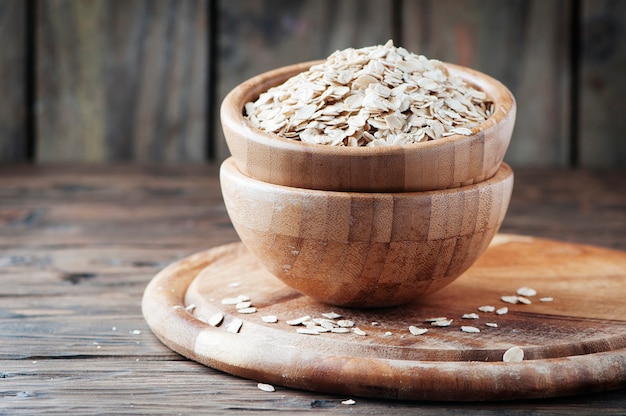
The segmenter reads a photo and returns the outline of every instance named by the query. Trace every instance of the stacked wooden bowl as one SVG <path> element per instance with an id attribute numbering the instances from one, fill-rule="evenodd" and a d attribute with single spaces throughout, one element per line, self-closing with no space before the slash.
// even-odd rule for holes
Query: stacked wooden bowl
<path id="1" fill-rule="evenodd" d="M 309 144 L 283 138 L 254 128 L 243 114 L 244 105 L 268 89 L 307 69 L 316 61 L 281 68 L 262 74 L 240 84 L 225 98 L 221 110 L 222 127 L 232 156 L 223 163 L 220 174 L 223 197 L 231 220 L 243 243 L 271 273 L 293 288 L 320 301 L 336 305 L 358 307 L 380 307 L 408 303 L 448 285 L 470 267 L 486 248 L 499 229 L 507 210 L 513 185 L 513 171 L 503 161 L 511 136 L 515 119 L 515 101 L 510 91 L 494 78 L 467 68 L 446 64 L 449 71 L 486 93 L 495 103 L 494 113 L 468 136 L 455 135 L 423 143 L 384 147 L 343 147 Z"/>

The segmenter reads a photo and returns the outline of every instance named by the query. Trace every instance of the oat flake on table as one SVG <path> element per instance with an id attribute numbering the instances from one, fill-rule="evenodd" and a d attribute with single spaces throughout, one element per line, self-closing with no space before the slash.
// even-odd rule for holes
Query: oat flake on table
<path id="1" fill-rule="evenodd" d="M 245 112 L 251 123 L 259 129 L 301 142 L 340 146 L 381 146 L 400 145 L 438 139 L 455 134 L 468 135 L 472 133 L 472 129 L 485 120 L 493 113 L 494 106 L 485 93 L 470 86 L 459 78 L 450 74 L 442 63 L 394 46 L 390 40 L 387 44 L 356 49 L 350 48 L 333 53 L 324 61 L 261 94 L 256 101 L 246 103 Z"/>

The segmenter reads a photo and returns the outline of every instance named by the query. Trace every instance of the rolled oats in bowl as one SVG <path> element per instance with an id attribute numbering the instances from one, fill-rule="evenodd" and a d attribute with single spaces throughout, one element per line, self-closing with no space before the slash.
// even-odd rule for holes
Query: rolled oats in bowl
<path id="1" fill-rule="evenodd" d="M 484 92 L 473 87 L 457 76 L 450 74 L 444 64 L 395 46 L 390 40 L 387 44 L 356 49 L 350 48 L 335 52 L 326 60 L 264 92 L 254 101 L 245 104 L 245 113 L 253 126 L 285 138 L 309 143 L 339 146 L 394 146 L 427 141 L 453 135 L 472 135 L 474 129 L 487 119 L 494 111 L 494 104 Z"/>

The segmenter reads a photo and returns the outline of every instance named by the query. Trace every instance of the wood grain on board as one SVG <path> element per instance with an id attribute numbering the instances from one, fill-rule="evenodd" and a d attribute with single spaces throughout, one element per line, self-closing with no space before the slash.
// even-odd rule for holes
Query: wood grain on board
<path id="1" fill-rule="evenodd" d="M 257 381 L 300 389 L 355 396 L 397 399 L 470 401 L 552 397 L 615 389 L 626 386 L 626 306 L 621 298 L 626 286 L 626 253 L 522 236 L 500 234 L 475 264 L 454 283 L 437 292 L 415 298 L 413 303 L 397 308 L 373 309 L 348 309 L 319 303 L 282 284 L 241 244 L 221 246 L 183 259 L 160 272 L 147 287 L 142 304 L 144 316 L 153 331 L 166 345 L 185 356 L 217 369 Z M 323 331 L 312 334 L 301 334 L 290 321 L 304 317 L 322 319 L 330 311 L 340 316 L 325 322 L 336 328 L 346 327 L 338 319 L 353 321 L 347 333 Z M 533 287 L 538 294 L 523 298 L 528 304 L 507 304 L 500 299 L 505 295 L 515 295 L 519 287 Z M 250 313 L 223 301 L 245 293 L 254 308 Z M 522 348 L 524 356 L 522 362 L 504 362 L 505 353 L 512 347 Z M 478 311 L 485 304 L 499 310 L 506 305 L 507 314 Z M 429 324 L 429 319 L 450 320 L 446 326 L 439 327 Z M 425 328 L 428 332 L 415 336 L 409 330 L 410 326 Z M 268 315 L 276 316 L 279 321 L 267 324 L 259 318 Z M 223 318 L 215 324 L 206 324 L 218 313 Z"/>
<path id="2" fill-rule="evenodd" d="M 198 0 L 181 2 L 165 0 L 151 1 L 136 0 L 127 2 L 52 0 L 37 1 L 37 66 L 36 70 L 37 92 L 37 145 L 36 156 L 38 161 L 121 161 L 125 160 L 163 162 L 204 160 L 206 153 L 206 125 L 207 35 L 206 2 Z"/>
<path id="3" fill-rule="evenodd" d="M 25 16 L 26 10 L 26 2 L 11 0 L 0 0 L 0 39 L 2 43 L 0 50 L 0 81 L 2 85 L 2 97 L 0 101 L 0 163 L 22 161 L 26 159 L 27 151 L 26 115 L 27 108 L 26 97 L 26 20 Z"/>

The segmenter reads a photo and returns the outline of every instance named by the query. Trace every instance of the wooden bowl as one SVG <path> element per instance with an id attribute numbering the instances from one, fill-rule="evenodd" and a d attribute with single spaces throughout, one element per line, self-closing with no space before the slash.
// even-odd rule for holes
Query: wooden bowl
<path id="1" fill-rule="evenodd" d="M 452 188 L 480 182 L 492 177 L 497 171 L 507 150 L 515 121 L 516 107 L 514 97 L 508 89 L 495 79 L 474 70 L 450 64 L 445 64 L 449 71 L 486 93 L 495 103 L 495 114 L 474 129 L 471 136 L 450 136 L 433 141 L 399 146 L 381 147 L 340 147 L 305 143 L 280 137 L 253 127 L 244 115 L 244 103 L 254 100 L 263 92 L 321 61 L 315 61 L 284 67 L 258 75 L 244 82 L 232 90 L 223 101 L 221 109 L 221 122 L 228 147 L 239 169 L 248 176 L 265 182 L 292 187 L 325 190 L 377 192 L 421 191 Z"/>
<path id="2" fill-rule="evenodd" d="M 245 245 L 271 273 L 293 288 L 322 302 L 341 306 L 360 307 L 392 306 L 407 303 L 446 286 L 468 269 L 486 248 L 500 227 L 508 207 L 513 184 L 513 171 L 504 162 L 493 177 L 481 183 L 451 189 L 421 192 L 381 193 L 338 192 L 304 189 L 272 184 L 248 177 L 239 171 L 232 157 L 221 165 L 220 175 L 222 191 L 227 210 L 238 234 Z"/>

